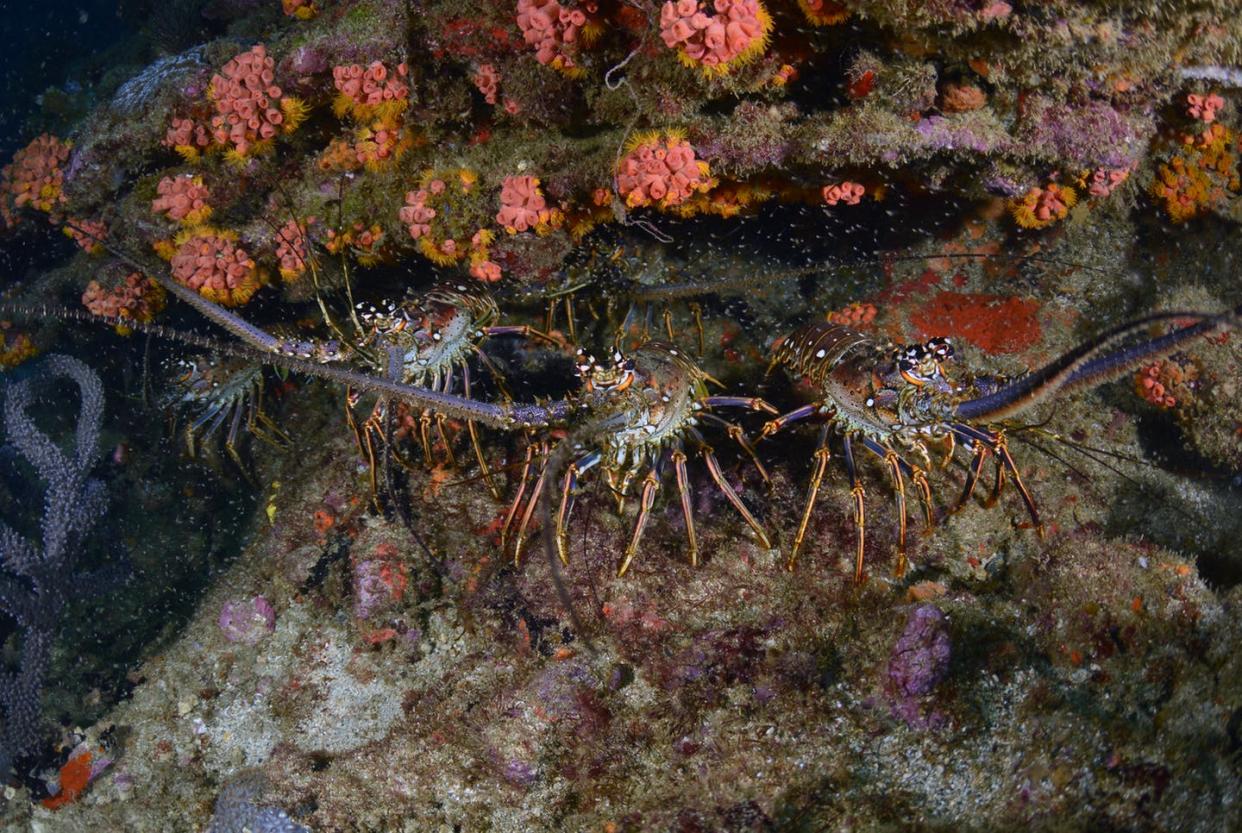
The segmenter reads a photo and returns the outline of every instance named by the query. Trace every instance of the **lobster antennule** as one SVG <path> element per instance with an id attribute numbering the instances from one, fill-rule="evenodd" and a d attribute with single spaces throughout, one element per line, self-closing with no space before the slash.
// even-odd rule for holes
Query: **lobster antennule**
<path id="1" fill-rule="evenodd" d="M 1123 375 L 1146 361 L 1166 354 L 1225 325 L 1235 325 L 1242 316 L 1242 304 L 1229 312 L 1218 314 L 1179 311 L 1152 314 L 1111 328 L 1040 368 L 1017 379 L 995 392 L 959 403 L 953 410 L 953 418 L 964 421 L 985 422 L 1007 418 L 1045 401 L 1052 395 L 1102 383 Z M 1103 353 L 1118 341 L 1153 323 L 1188 318 L 1198 321 L 1162 336 Z"/>

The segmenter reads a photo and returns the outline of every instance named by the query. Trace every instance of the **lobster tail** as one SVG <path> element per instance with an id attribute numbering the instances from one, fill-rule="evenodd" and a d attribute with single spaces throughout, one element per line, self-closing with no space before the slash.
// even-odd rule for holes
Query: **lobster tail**
<path id="1" fill-rule="evenodd" d="M 1242 316 L 1242 304 L 1227 313 L 1177 312 L 1156 313 L 1117 326 L 1074 348 L 1048 364 L 1017 379 L 992 393 L 959 403 L 952 412 L 955 419 L 970 422 L 992 422 L 1007 418 L 1047 400 L 1052 395 L 1102 383 L 1123 375 L 1147 361 L 1169 353 L 1223 326 L 1235 324 Z M 1165 335 L 1148 339 L 1126 346 L 1116 347 L 1117 343 L 1155 322 L 1194 319 L 1195 323 L 1181 327 Z"/>

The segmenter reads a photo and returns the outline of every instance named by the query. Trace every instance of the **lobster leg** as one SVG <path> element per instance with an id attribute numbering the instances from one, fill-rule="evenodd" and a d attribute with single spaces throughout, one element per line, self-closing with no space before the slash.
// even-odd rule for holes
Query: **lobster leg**
<path id="1" fill-rule="evenodd" d="M 705 341 L 703 325 L 703 310 L 701 305 L 697 303 L 690 303 L 689 308 L 693 316 L 697 334 L 698 356 L 703 356 L 705 352 Z"/>
<path id="2" fill-rule="evenodd" d="M 770 484 L 770 477 L 761 463 L 753 446 L 746 437 L 741 427 L 709 413 L 700 413 L 702 418 L 723 428 L 729 436 L 748 454 L 760 476 L 766 484 Z"/>
<path id="3" fill-rule="evenodd" d="M 952 511 L 957 512 L 963 508 L 972 496 L 987 456 L 990 452 L 983 443 L 976 441 L 972 459 L 968 471 L 962 495 Z"/>
<path id="4" fill-rule="evenodd" d="M 795 568 L 797 558 L 803 543 L 821 484 L 831 455 L 828 444 L 830 426 L 825 425 L 821 428 L 818 444 L 814 454 L 815 466 L 810 483 L 810 487 L 798 529 L 786 567 L 791 571 Z"/>
<path id="5" fill-rule="evenodd" d="M 761 398 L 757 397 L 725 396 L 708 396 L 705 403 L 710 407 L 735 407 L 758 411 L 762 411 L 775 415 L 780 414 L 776 408 Z"/>
<path id="6" fill-rule="evenodd" d="M 574 490 L 576 489 L 578 477 L 598 463 L 601 456 L 597 453 L 592 453 L 570 464 L 562 481 L 561 500 L 556 520 L 555 537 L 559 557 L 563 565 L 568 566 L 567 541 L 567 531 L 569 520 L 575 501 Z"/>
<path id="7" fill-rule="evenodd" d="M 844 439 L 844 458 L 850 482 L 854 506 L 854 518 L 857 530 L 855 569 L 855 583 L 860 584 L 863 579 L 865 533 L 865 492 L 859 480 L 850 438 L 848 434 Z"/>
<path id="8" fill-rule="evenodd" d="M 996 488 L 994 492 L 993 499 L 997 496 L 1004 481 L 1002 472 L 1006 470 L 1010 473 L 1040 537 L 1044 535 L 1042 522 L 1033 498 L 1023 482 L 1019 471 L 1008 450 L 1006 438 L 1002 432 L 993 433 L 958 424 L 952 426 L 955 432 L 976 442 L 976 460 L 972 461 L 972 470 L 976 476 L 983 463 L 978 457 L 983 449 L 996 455 L 998 468 Z"/>
<path id="9" fill-rule="evenodd" d="M 898 457 L 896 453 L 890 450 L 885 456 L 893 482 L 895 491 L 898 515 L 898 559 L 894 569 L 894 576 L 900 578 L 904 575 L 907 567 L 906 544 L 907 518 L 907 510 L 904 483 Z"/>
<path id="10" fill-rule="evenodd" d="M 488 337 L 506 335 L 513 335 L 541 340 L 557 347 L 558 343 L 554 338 L 535 328 L 527 325 L 505 325 L 503 326 L 490 326 L 482 328 L 484 335 Z"/>
<path id="11" fill-rule="evenodd" d="M 539 476 L 532 489 L 530 498 L 521 519 L 515 540 L 514 549 L 514 564 L 516 568 L 520 563 L 520 557 L 527 528 L 532 517 L 538 505 L 547 477 L 547 462 L 546 459 L 541 467 Z"/>
<path id="12" fill-rule="evenodd" d="M 617 573 L 618 577 L 622 577 L 627 571 L 637 550 L 659 487 L 659 477 L 657 473 L 657 468 L 653 466 L 644 478 L 639 503 L 639 510 L 629 545 L 627 547 Z"/>
<path id="13" fill-rule="evenodd" d="M 865 437 L 862 440 L 866 448 L 871 451 L 884 461 L 888 468 L 893 485 L 898 517 L 897 561 L 894 570 L 894 576 L 899 579 L 904 575 L 907 565 L 906 551 L 907 511 L 903 472 L 908 473 L 912 471 L 911 466 L 893 450 Z"/>
<path id="14" fill-rule="evenodd" d="M 476 426 L 474 420 L 466 419 L 466 426 L 471 439 L 471 443 L 485 483 L 494 498 L 499 499 L 501 494 L 494 481 L 481 447 Z M 472 398 L 469 366 L 465 365 L 463 369 L 463 385 L 466 398 Z"/>
<path id="15" fill-rule="evenodd" d="M 693 430 L 692 435 L 700 445 L 700 451 L 708 467 L 709 472 L 720 490 L 752 529 L 765 549 L 771 549 L 771 543 L 763 529 L 747 508 L 735 491 L 724 478 L 717 460 L 712 449 L 697 430 Z"/>
<path id="16" fill-rule="evenodd" d="M 815 404 L 810 404 L 791 411 L 765 423 L 761 431 L 760 438 L 766 438 L 776 433 L 789 424 L 809 417 L 817 413 L 819 406 Z"/>
<path id="17" fill-rule="evenodd" d="M 424 456 L 424 463 L 427 467 L 431 467 L 433 459 L 432 454 L 432 447 L 430 435 L 430 428 L 432 421 L 431 411 L 423 410 L 419 418 L 420 437 L 423 448 Z"/>
<path id="18" fill-rule="evenodd" d="M 671 458 L 673 463 L 682 512 L 685 520 L 689 550 L 689 560 L 692 567 L 698 567 L 698 549 L 689 489 L 686 465 L 687 457 L 683 448 L 679 445 L 672 453 Z"/>
<path id="19" fill-rule="evenodd" d="M 1044 528 L 1035 503 L 1033 499 L 1021 478 L 1019 471 L 1008 450 L 1006 439 L 1003 434 L 998 434 L 995 441 L 995 452 L 1011 474 L 1022 499 L 1034 524 L 1039 537 L 1044 538 Z"/>
<path id="20" fill-rule="evenodd" d="M 522 499 L 526 490 L 533 461 L 535 446 L 528 434 L 526 450 L 523 466 L 519 479 L 519 488 L 507 514 L 500 533 L 500 545 L 502 553 L 506 550 L 509 530 L 522 504 Z"/>
<path id="21" fill-rule="evenodd" d="M 925 529 L 930 532 L 935 526 L 935 514 L 933 498 L 929 481 L 925 472 L 921 467 L 911 466 L 911 482 L 918 492 L 925 511 Z"/>
<path id="22" fill-rule="evenodd" d="M 458 466 L 452 449 L 452 445 L 445 427 L 448 420 L 445 415 L 438 413 L 435 416 L 435 422 L 437 433 L 445 449 L 448 466 L 454 468 Z M 452 381 L 452 372 L 445 374 L 444 382 L 442 389 L 442 393 L 451 393 Z"/>

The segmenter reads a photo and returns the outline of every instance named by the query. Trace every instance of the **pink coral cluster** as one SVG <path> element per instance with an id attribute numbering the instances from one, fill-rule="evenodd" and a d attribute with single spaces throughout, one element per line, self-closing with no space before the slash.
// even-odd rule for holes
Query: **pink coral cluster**
<path id="1" fill-rule="evenodd" d="M 826 186 L 821 191 L 822 197 L 827 205 L 834 206 L 840 203 L 846 205 L 858 205 L 865 194 L 865 187 L 859 183 L 850 181 L 843 182 Z"/>
<path id="2" fill-rule="evenodd" d="M 353 146 L 357 161 L 369 170 L 376 170 L 392 160 L 399 158 L 412 143 L 407 131 L 402 127 L 391 124 L 384 120 L 378 120 L 370 126 L 358 128 Z"/>
<path id="3" fill-rule="evenodd" d="M 166 297 L 164 291 L 157 282 L 136 272 L 130 272 L 123 280 L 110 290 L 103 287 L 99 281 L 91 280 L 80 300 L 91 314 L 115 318 L 126 318 L 142 322 L 150 321 L 164 308 Z"/>
<path id="4" fill-rule="evenodd" d="M 481 281 L 491 283 L 499 281 L 502 276 L 501 267 L 496 263 L 490 260 L 482 259 L 476 260 L 472 260 L 469 270 L 469 274 L 473 277 Z"/>
<path id="5" fill-rule="evenodd" d="M 430 194 L 425 188 L 420 190 L 407 192 L 405 196 L 405 204 L 398 212 L 399 220 L 407 226 L 410 235 L 413 239 L 418 239 L 425 235 L 430 234 L 430 222 L 436 215 L 435 209 L 426 204 Z"/>
<path id="6" fill-rule="evenodd" d="M 692 146 L 684 138 L 674 135 L 649 134 L 637 137 L 619 162 L 616 177 L 616 188 L 629 208 L 657 205 L 667 207 L 679 205 L 698 193 L 705 192 L 715 185 L 706 162 L 698 159 Z"/>
<path id="7" fill-rule="evenodd" d="M 187 236 L 176 250 L 171 260 L 171 272 L 177 281 L 198 292 L 209 300 L 228 306 L 238 306 L 246 303 L 263 282 L 255 263 L 242 248 L 236 245 L 233 234 L 207 229 L 201 229 Z"/>
<path id="8" fill-rule="evenodd" d="M 772 25 L 771 19 L 760 0 L 714 0 L 711 6 L 715 13 L 707 13 L 708 4 L 699 0 L 670 0 L 662 6 L 660 21 L 660 35 L 666 46 L 678 49 L 683 62 L 714 74 L 722 74 L 759 56 L 765 48 Z"/>
<path id="9" fill-rule="evenodd" d="M 1156 407 L 1168 409 L 1173 408 L 1188 398 L 1199 376 L 1198 368 L 1192 364 L 1184 364 L 1174 359 L 1163 359 L 1138 370 L 1135 376 L 1135 391 L 1143 399 Z"/>
<path id="10" fill-rule="evenodd" d="M 406 62 L 399 63 L 394 71 L 390 71 L 383 62 L 377 60 L 364 67 L 359 64 L 340 65 L 333 68 L 334 85 L 340 94 L 335 105 L 338 116 L 351 111 L 356 118 L 367 119 L 377 114 L 381 108 L 391 111 L 383 114 L 389 117 L 403 110 L 408 102 L 410 90 L 407 80 L 408 68 Z"/>
<path id="11" fill-rule="evenodd" d="M 17 218 L 10 208 L 19 209 L 26 206 L 44 212 L 51 212 L 65 201 L 63 195 L 63 167 L 69 158 L 70 145 L 45 132 L 32 141 L 24 148 L 16 152 L 11 163 L 0 172 L 0 218 L 6 226 L 15 224 Z"/>
<path id="12" fill-rule="evenodd" d="M 1098 198 L 1107 197 L 1130 177 L 1131 168 L 1100 168 L 1093 171 L 1087 185 L 1089 195 Z"/>
<path id="13" fill-rule="evenodd" d="M 845 308 L 828 313 L 826 319 L 830 323 L 857 328 L 867 327 L 874 322 L 878 314 L 878 310 L 875 304 L 854 302 Z"/>
<path id="14" fill-rule="evenodd" d="M 277 232 L 275 253 L 279 264 L 279 271 L 283 280 L 292 281 L 304 274 L 308 265 L 309 250 L 305 225 L 290 218 Z M 314 222 L 314 218 L 310 217 L 306 223 Z"/>
<path id="15" fill-rule="evenodd" d="M 478 67 L 473 79 L 475 85 L 484 96 L 486 102 L 493 105 L 497 104 L 498 86 L 501 76 L 492 64 L 487 63 Z"/>
<path id="16" fill-rule="evenodd" d="M 294 128 L 303 115 L 300 102 L 284 97 L 281 88 L 275 85 L 275 64 L 261 43 L 234 57 L 211 80 L 209 92 L 217 113 L 211 121 L 214 140 L 221 145 L 231 145 L 236 156 L 245 157 L 283 130 L 287 131 Z"/>
<path id="17" fill-rule="evenodd" d="M 69 218 L 63 229 L 66 236 L 73 240 L 85 251 L 89 254 L 99 254 L 104 251 L 102 241 L 106 239 L 108 230 L 106 224 L 100 220 Z"/>
<path id="18" fill-rule="evenodd" d="M 559 70 L 572 74 L 578 69 L 572 55 L 587 20 L 584 10 L 564 5 L 556 0 L 518 0 L 516 20 L 526 43 L 536 49 L 536 58 L 540 64 L 549 65 Z"/>
<path id="19" fill-rule="evenodd" d="M 1186 96 L 1187 110 L 1190 117 L 1208 123 L 1214 122 L 1217 116 L 1218 111 L 1224 107 L 1226 101 L 1219 95 L 1214 93 L 1206 95 L 1192 94 Z"/>
<path id="20" fill-rule="evenodd" d="M 212 135 L 206 128 L 191 118 L 182 118 L 174 116 L 162 142 L 164 146 L 172 148 L 188 161 L 193 161 L 197 159 L 200 153 L 209 147 L 212 141 Z"/>
<path id="21" fill-rule="evenodd" d="M 163 213 L 171 220 L 188 225 L 197 225 L 202 223 L 212 214 L 212 209 L 208 202 L 211 193 L 200 177 L 187 175 L 163 177 L 157 185 L 157 197 L 152 203 L 152 210 L 158 213 Z"/>
<path id="22" fill-rule="evenodd" d="M 501 207 L 496 216 L 496 222 L 512 234 L 523 232 L 529 229 L 542 230 L 555 222 L 556 213 L 547 207 L 545 198 L 540 188 L 538 178 L 531 176 L 510 176 L 505 178 L 500 195 Z"/>
<path id="23" fill-rule="evenodd" d="M 1051 225 L 1067 217 L 1070 209 L 1077 203 L 1077 194 L 1074 189 L 1054 182 L 1044 187 L 1035 187 L 1010 203 L 1010 210 L 1015 220 L 1021 227 L 1031 229 L 1040 229 Z"/>

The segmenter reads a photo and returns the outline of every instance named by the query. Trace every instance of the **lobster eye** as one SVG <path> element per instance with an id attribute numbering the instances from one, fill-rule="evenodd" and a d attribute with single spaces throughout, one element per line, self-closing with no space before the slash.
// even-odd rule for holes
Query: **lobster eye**
<path id="1" fill-rule="evenodd" d="M 953 357 L 953 349 L 950 342 L 947 338 L 940 337 L 931 339 L 926 343 L 925 348 L 926 352 L 934 356 L 938 359 L 942 360 Z"/>
<path id="2" fill-rule="evenodd" d="M 635 367 L 635 363 L 633 359 L 629 359 L 624 361 L 621 368 L 627 371 L 632 371 Z"/>

